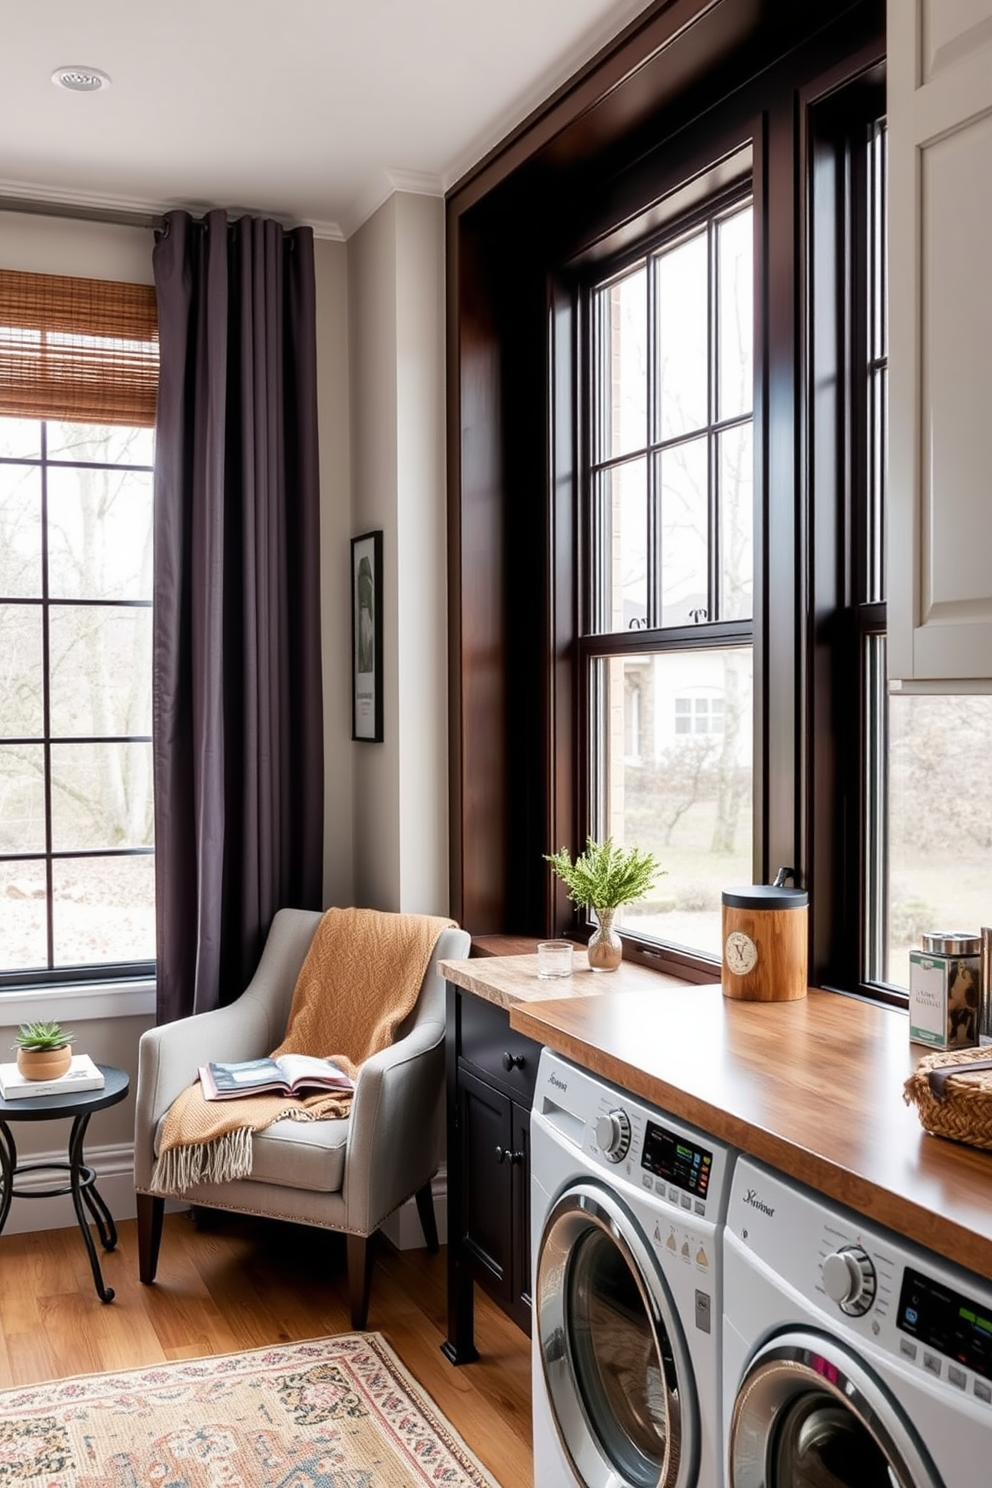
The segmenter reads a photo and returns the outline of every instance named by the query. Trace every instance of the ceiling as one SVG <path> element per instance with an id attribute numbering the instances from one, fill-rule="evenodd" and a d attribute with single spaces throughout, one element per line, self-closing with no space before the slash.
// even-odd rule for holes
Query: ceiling
<path id="1" fill-rule="evenodd" d="M 86 0 L 3 0 L 4 79 L 0 97 L 0 198 L 155 212 L 178 206 L 197 211 L 214 206 L 311 224 L 324 237 L 348 237 L 395 189 L 441 194 L 648 4 L 643 0 L 341 0 Z M 111 76 L 111 87 L 87 95 L 54 87 L 51 73 L 64 66 L 94 68 Z"/>

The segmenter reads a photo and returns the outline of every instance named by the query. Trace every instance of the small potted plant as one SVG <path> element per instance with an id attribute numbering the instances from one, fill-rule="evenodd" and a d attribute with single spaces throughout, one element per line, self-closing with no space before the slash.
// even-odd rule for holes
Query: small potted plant
<path id="1" fill-rule="evenodd" d="M 65 1030 L 58 1021 L 38 1021 L 19 1025 L 16 1035 L 17 1068 L 26 1079 L 55 1079 L 66 1073 L 71 1066 L 73 1033 Z"/>
<path id="2" fill-rule="evenodd" d="M 598 924 L 587 946 L 589 966 L 594 970 L 615 971 L 622 960 L 622 941 L 612 925 L 617 908 L 642 898 L 663 871 L 654 855 L 635 846 L 625 847 L 614 844 L 612 837 L 599 844 L 589 836 L 584 852 L 573 861 L 566 847 L 545 858 L 569 891 L 569 897 L 575 904 L 589 906 Z"/>

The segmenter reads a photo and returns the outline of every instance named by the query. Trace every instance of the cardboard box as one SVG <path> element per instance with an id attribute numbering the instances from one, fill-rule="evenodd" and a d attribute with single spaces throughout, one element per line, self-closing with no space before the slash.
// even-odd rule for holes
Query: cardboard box
<path id="1" fill-rule="evenodd" d="M 980 958 L 976 956 L 946 956 L 915 950 L 909 952 L 909 1007 L 911 1040 L 940 1050 L 965 1048 L 979 1045 L 978 991 L 980 979 Z"/>

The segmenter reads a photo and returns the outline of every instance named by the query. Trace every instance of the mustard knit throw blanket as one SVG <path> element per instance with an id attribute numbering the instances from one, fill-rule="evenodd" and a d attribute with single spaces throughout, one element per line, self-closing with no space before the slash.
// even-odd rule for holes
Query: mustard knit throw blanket
<path id="1" fill-rule="evenodd" d="M 296 982 L 284 1040 L 272 1054 L 298 1053 L 332 1058 L 354 1079 L 365 1060 L 394 1042 L 396 1029 L 414 1008 L 427 966 L 441 932 L 456 923 L 445 918 L 350 908 L 331 908 L 322 916 Z M 251 1177 L 253 1134 L 282 1119 L 307 1121 L 343 1117 L 350 1107 L 351 1093 L 318 1093 L 300 1100 L 264 1094 L 218 1102 L 205 1101 L 199 1082 L 183 1091 L 166 1113 L 150 1187 L 161 1194 L 184 1194 L 192 1185 Z"/>

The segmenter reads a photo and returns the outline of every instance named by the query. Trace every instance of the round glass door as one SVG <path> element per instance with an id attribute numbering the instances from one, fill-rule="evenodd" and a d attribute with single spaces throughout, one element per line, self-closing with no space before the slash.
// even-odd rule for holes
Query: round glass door
<path id="1" fill-rule="evenodd" d="M 573 1186 L 553 1207 L 545 1226 L 537 1264 L 535 1314 L 539 1348 L 553 1420 L 561 1444 L 583 1488 L 688 1488 L 694 1484 L 698 1449 L 695 1394 L 683 1336 L 667 1288 L 636 1223 L 614 1195 L 585 1183 Z"/>
<path id="2" fill-rule="evenodd" d="M 771 1340 L 756 1354 L 739 1388 L 732 1416 L 729 1451 L 730 1481 L 734 1488 L 943 1488 L 937 1472 L 911 1425 L 870 1372 L 829 1337 L 798 1330 Z"/>

